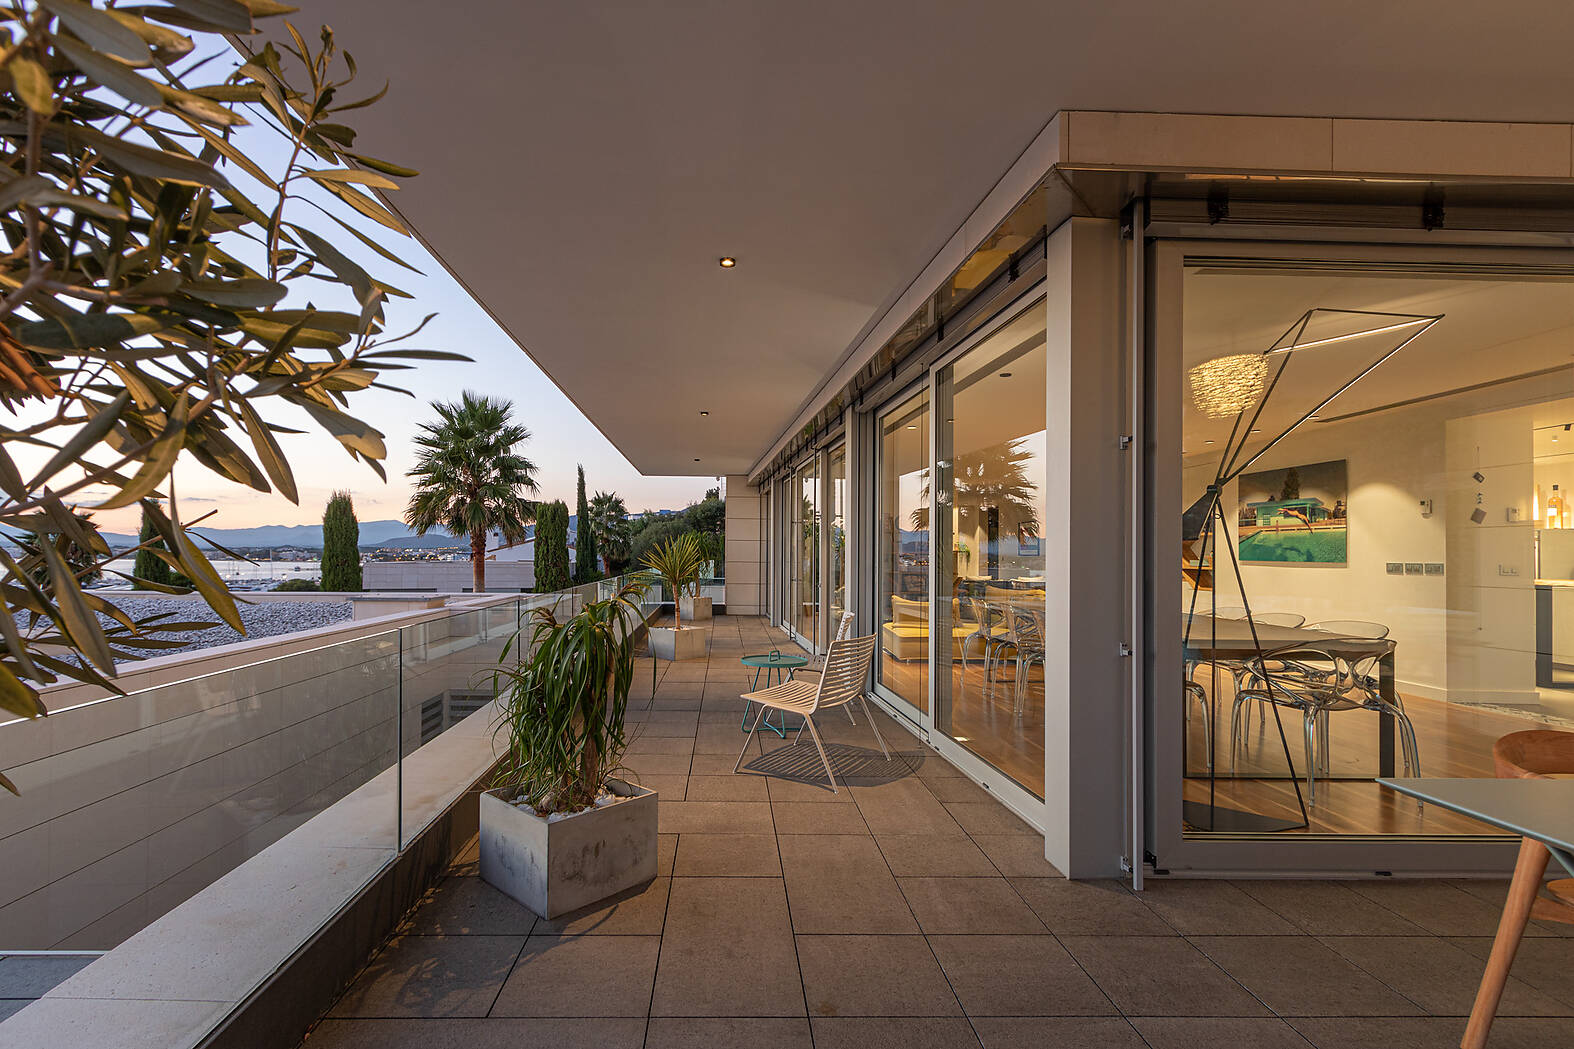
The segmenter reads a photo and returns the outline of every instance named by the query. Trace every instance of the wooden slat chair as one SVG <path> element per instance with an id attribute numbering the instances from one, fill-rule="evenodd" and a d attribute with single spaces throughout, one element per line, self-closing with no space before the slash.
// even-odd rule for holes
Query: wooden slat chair
<path id="1" fill-rule="evenodd" d="M 877 641 L 876 635 L 836 640 L 830 645 L 818 683 L 793 680 L 766 689 L 744 694 L 740 697 L 760 707 L 733 771 L 738 772 L 761 721 L 768 710 L 773 709 L 802 716 L 819 753 L 833 791 L 837 791 L 836 780 L 824 746 L 813 720 L 813 715 L 823 709 L 860 702 L 884 757 L 889 758 L 889 752 L 864 697 L 864 685 L 868 675 Z"/>
<path id="2" fill-rule="evenodd" d="M 1461 1046 L 1470 1047 L 1484 1046 L 1514 959 L 1528 921 L 1532 918 L 1574 925 L 1574 878 L 1542 883 L 1551 855 L 1545 846 L 1529 837 L 1522 839 L 1513 886 L 1505 903 L 1499 927 Z M 1574 775 L 1574 732 L 1547 730 L 1528 730 L 1512 733 L 1497 740 L 1492 750 L 1497 778 L 1568 778 Z"/>

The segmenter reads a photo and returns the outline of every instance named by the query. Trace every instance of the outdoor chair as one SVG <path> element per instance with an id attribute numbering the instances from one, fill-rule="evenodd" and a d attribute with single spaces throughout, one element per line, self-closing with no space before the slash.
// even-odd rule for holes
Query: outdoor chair
<path id="1" fill-rule="evenodd" d="M 832 791 L 837 792 L 835 776 L 822 740 L 813 720 L 813 715 L 824 709 L 860 702 L 884 758 L 889 759 L 889 752 L 864 696 L 864 685 L 868 675 L 877 641 L 876 635 L 837 640 L 831 644 L 818 683 L 793 680 L 766 689 L 744 694 L 740 697 L 760 707 L 733 770 L 738 773 L 763 717 L 771 709 L 800 715 L 809 731 L 825 769 Z"/>

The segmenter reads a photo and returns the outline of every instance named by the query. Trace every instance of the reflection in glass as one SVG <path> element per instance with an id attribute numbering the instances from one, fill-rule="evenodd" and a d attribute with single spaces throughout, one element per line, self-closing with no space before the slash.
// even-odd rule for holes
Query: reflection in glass
<path id="1" fill-rule="evenodd" d="M 1186 268 L 1182 376 L 1182 534 L 1180 594 L 1183 672 L 1170 707 L 1181 731 L 1187 833 L 1443 835 L 1484 833 L 1479 823 L 1396 796 L 1372 781 L 1385 775 L 1491 777 L 1493 742 L 1512 731 L 1574 724 L 1574 606 L 1561 608 L 1574 557 L 1549 493 L 1567 491 L 1574 474 L 1557 451 L 1574 429 L 1574 378 L 1566 349 L 1574 337 L 1574 297 L 1567 277 L 1430 272 L 1420 267 L 1342 265 L 1338 270 L 1207 262 Z M 1238 413 L 1238 392 L 1258 387 L 1257 371 L 1218 363 L 1254 354 L 1266 359 L 1260 396 Z"/>
<path id="2" fill-rule="evenodd" d="M 939 372 L 935 405 L 939 415 L 937 557 L 938 667 L 949 669 L 936 679 L 935 727 L 1041 798 L 1044 784 L 1045 555 L 1041 535 L 1044 520 L 1046 351 L 1043 306 L 1039 303 Z"/>
<path id="3" fill-rule="evenodd" d="M 828 512 L 827 516 L 829 529 L 828 576 L 830 602 L 829 615 L 826 621 L 827 639 L 837 630 L 846 607 L 846 536 L 847 480 L 846 473 L 847 461 L 845 447 L 839 447 L 831 453 L 829 469 Z"/>
<path id="4" fill-rule="evenodd" d="M 877 491 L 876 610 L 882 642 L 878 674 L 878 683 L 922 713 L 928 709 L 929 597 L 930 532 L 927 519 L 929 450 L 928 391 L 922 391 L 880 418 L 877 464 Z"/>
<path id="5" fill-rule="evenodd" d="M 797 471 L 788 487 L 789 530 L 787 539 L 788 565 L 789 624 L 799 636 L 811 645 L 816 644 L 819 606 L 819 542 L 817 457 L 812 456 Z"/>

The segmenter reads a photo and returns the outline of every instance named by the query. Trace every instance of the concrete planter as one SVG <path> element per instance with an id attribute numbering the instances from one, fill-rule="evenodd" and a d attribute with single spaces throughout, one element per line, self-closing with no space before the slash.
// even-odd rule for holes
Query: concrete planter
<path id="1" fill-rule="evenodd" d="M 481 878 L 537 914 L 552 919 L 652 880 L 657 874 L 657 793 L 613 778 L 607 782 L 608 791 L 628 799 L 551 822 L 502 800 L 498 789 L 481 794 L 479 844 Z"/>
<path id="2" fill-rule="evenodd" d="M 680 600 L 681 617 L 685 621 L 701 622 L 711 620 L 713 616 L 712 611 L 712 597 L 690 597 L 685 595 Z"/>
<path id="3" fill-rule="evenodd" d="M 671 660 L 701 659 L 707 657 L 709 634 L 707 627 L 686 627 L 680 629 L 669 627 L 653 627 L 649 629 L 649 639 L 651 651 L 656 658 Z"/>

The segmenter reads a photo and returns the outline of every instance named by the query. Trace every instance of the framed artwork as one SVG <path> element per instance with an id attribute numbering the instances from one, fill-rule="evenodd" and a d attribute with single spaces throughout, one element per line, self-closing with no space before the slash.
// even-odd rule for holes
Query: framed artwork
<path id="1" fill-rule="evenodd" d="M 1242 563 L 1343 565 L 1347 563 L 1348 497 L 1347 460 L 1337 460 L 1241 474 L 1238 480 L 1237 538 L 1239 558 Z"/>
<path id="2" fill-rule="evenodd" d="M 1040 556 L 1042 551 L 1040 538 L 1031 526 L 1023 524 L 1018 526 L 1018 538 L 1019 554 L 1024 557 L 1035 557 Z"/>

